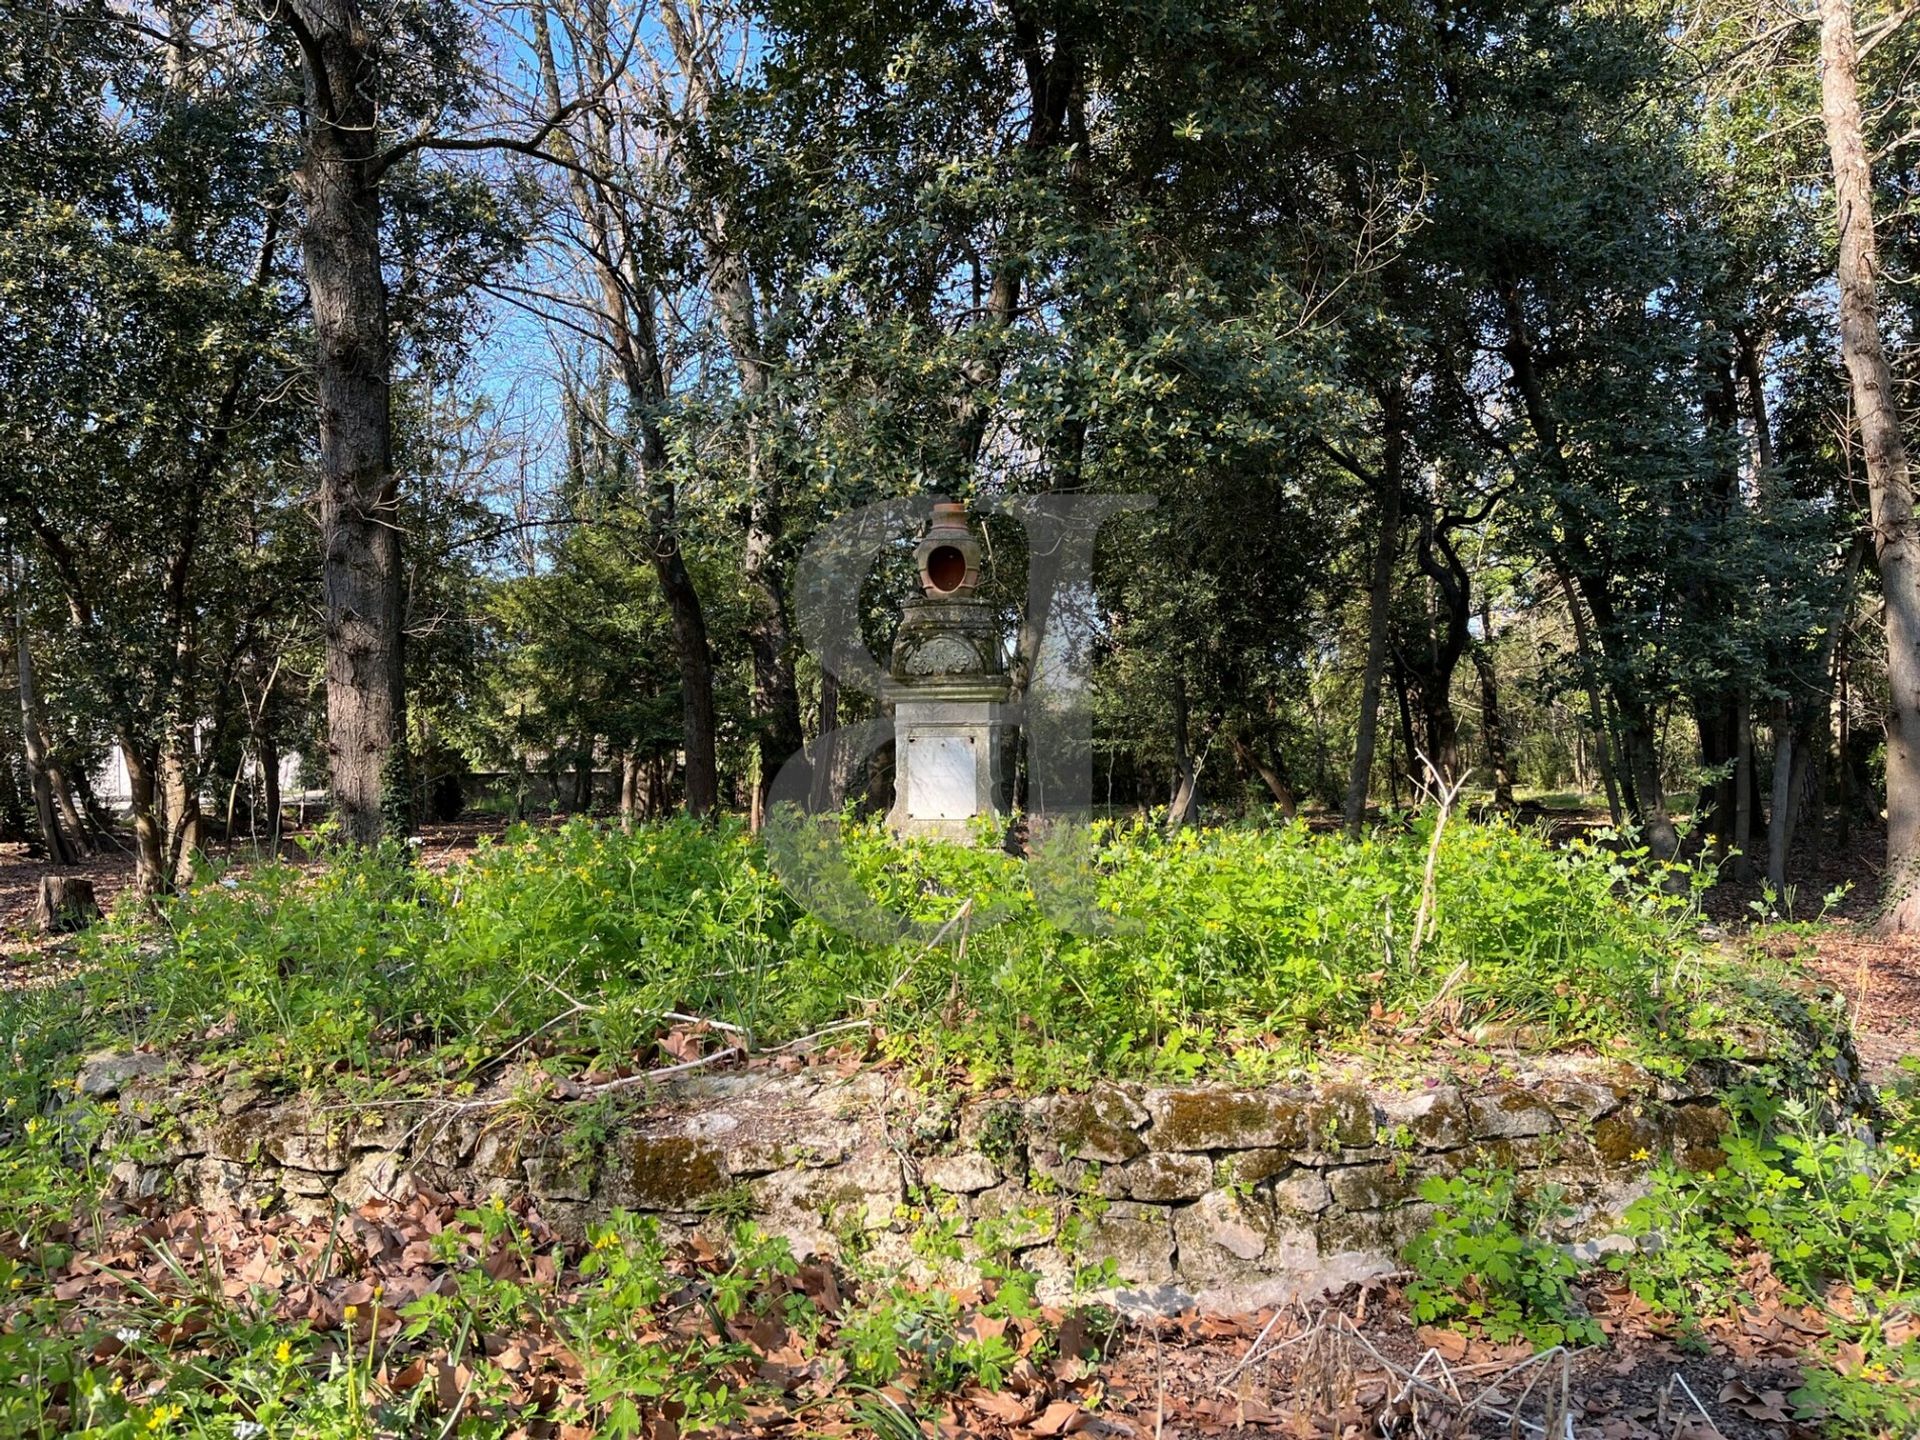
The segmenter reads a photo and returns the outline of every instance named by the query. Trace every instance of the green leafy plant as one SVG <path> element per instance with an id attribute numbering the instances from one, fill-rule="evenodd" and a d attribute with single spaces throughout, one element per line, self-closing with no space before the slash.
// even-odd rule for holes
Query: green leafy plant
<path id="1" fill-rule="evenodd" d="M 1795 1302 L 1811 1305 L 1826 1318 L 1825 1363 L 1808 1366 L 1794 1400 L 1804 1417 L 1819 1417 L 1830 1434 L 1863 1437 L 1909 1433 L 1920 1421 L 1920 1280 L 1915 1251 L 1920 1248 L 1920 1138 L 1909 1080 L 1882 1091 L 1882 1131 L 1877 1137 L 1856 1121 L 1836 1121 L 1805 1100 L 1753 1089 L 1736 1098 L 1734 1128 L 1724 1141 L 1725 1162 L 1710 1171 L 1689 1173 L 1665 1166 L 1653 1174 L 1651 1191 L 1626 1216 L 1639 1241 L 1636 1251 L 1612 1262 L 1638 1294 L 1688 1327 L 1752 1298 L 1745 1287 L 1753 1262 L 1762 1261 Z"/>
<path id="2" fill-rule="evenodd" d="M 1560 1211 L 1559 1195 L 1551 1186 L 1522 1198 L 1509 1171 L 1475 1169 L 1454 1178 L 1432 1177 L 1421 1185 L 1421 1197 L 1440 1211 L 1434 1222 L 1408 1245 L 1404 1258 L 1416 1275 L 1405 1294 L 1417 1320 L 1475 1326 L 1498 1344 L 1521 1338 L 1538 1347 L 1601 1343 L 1604 1334 L 1577 1298 L 1572 1285 L 1579 1267 L 1566 1250 L 1541 1234 L 1541 1226 Z"/>
<path id="3" fill-rule="evenodd" d="M 410 862 L 403 847 L 317 851 L 304 863 L 258 864 L 242 879 L 208 873 L 151 919 L 129 911 L 85 940 L 77 978 L 43 992 L 0 996 L 0 1038 L 12 1063 L 0 1086 L 30 1108 L 87 1043 L 150 1043 L 227 1059 L 302 1084 L 339 1069 L 377 1077 L 431 1054 L 433 1072 L 480 1077 L 509 1054 L 563 1068 L 629 1064 L 664 1036 L 667 1012 L 699 1014 L 774 1044 L 856 1016 L 876 1022 L 886 1048 L 928 1074 L 956 1066 L 977 1077 L 1053 1086 L 1119 1073 L 1186 1079 L 1208 1071 L 1270 1079 L 1291 1055 L 1366 1036 L 1377 1015 L 1418 1015 L 1440 998 L 1455 1029 L 1490 1021 L 1544 1045 L 1625 1039 L 1649 1057 L 1710 1051 L 1731 1015 L 1786 1002 L 1751 974 L 1731 986 L 1689 936 L 1693 882 L 1671 892 L 1647 860 L 1586 841 L 1558 847 L 1525 828 L 1456 819 L 1436 848 L 1429 923 L 1416 964 L 1408 928 L 1426 888 L 1423 824 L 1352 843 L 1296 825 L 1247 825 L 1164 834 L 1140 824 L 1100 825 L 1088 843 L 1100 907 L 1126 921 L 1093 936 L 1055 927 L 1034 896 L 1031 870 L 1001 850 L 891 840 L 876 824 L 844 827 L 846 869 L 877 903 L 939 927 L 971 906 L 942 963 L 929 963 L 922 943 L 861 941 L 806 911 L 781 887 L 756 839 L 734 824 L 659 823 L 627 833 L 588 821 L 511 833 L 441 874 Z"/>

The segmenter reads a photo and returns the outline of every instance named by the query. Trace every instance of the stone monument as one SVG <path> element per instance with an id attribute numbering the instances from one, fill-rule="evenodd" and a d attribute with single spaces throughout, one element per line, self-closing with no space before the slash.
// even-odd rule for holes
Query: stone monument
<path id="1" fill-rule="evenodd" d="M 895 800 L 887 822 L 897 836 L 966 840 L 979 816 L 1000 816 L 1004 714 L 1009 688 L 1002 639 L 991 604 L 975 595 L 980 579 L 980 547 L 967 522 L 965 504 L 939 501 L 916 551 L 922 595 L 906 605 L 891 653 L 891 678 L 883 683 L 881 699 L 893 709 L 895 742 Z"/>

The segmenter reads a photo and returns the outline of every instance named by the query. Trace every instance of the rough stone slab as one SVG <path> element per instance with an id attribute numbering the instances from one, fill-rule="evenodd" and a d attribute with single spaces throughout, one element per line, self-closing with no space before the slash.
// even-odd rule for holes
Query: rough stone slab
<path id="1" fill-rule="evenodd" d="M 1293 1172 L 1276 1181 L 1272 1188 L 1273 1199 L 1277 1209 L 1283 1213 L 1309 1215 L 1318 1214 L 1328 1209 L 1333 1204 L 1333 1195 L 1326 1173 L 1302 1168 Z"/>
<path id="2" fill-rule="evenodd" d="M 352 1113 L 347 1142 L 350 1149 L 356 1151 L 397 1151 L 409 1144 L 409 1138 L 428 1116 L 424 1107 L 383 1106 Z"/>
<path id="3" fill-rule="evenodd" d="M 830 1247 L 831 1237 L 846 1226 L 869 1232 L 888 1228 L 906 1197 L 899 1160 L 885 1144 L 876 1144 L 856 1152 L 844 1165 L 814 1169 L 795 1168 L 763 1175 L 749 1183 L 756 1221 L 771 1233 L 802 1239 L 816 1250 Z M 687 1205 L 639 1206 L 638 1208 L 685 1209 Z"/>
<path id="4" fill-rule="evenodd" d="M 1551 1133 L 1558 1128 L 1558 1121 L 1551 1108 L 1533 1091 L 1518 1086 L 1474 1095 L 1468 1102 L 1474 1137 L 1478 1139 L 1513 1138 Z"/>
<path id="5" fill-rule="evenodd" d="M 1158 1285 L 1173 1279 L 1175 1258 L 1173 1229 L 1170 1213 L 1161 1206 L 1116 1202 L 1087 1226 L 1081 1259 L 1086 1263 L 1099 1264 L 1111 1259 L 1123 1286 Z"/>
<path id="6" fill-rule="evenodd" d="M 381 1199 L 402 1202 L 411 1198 L 415 1189 L 413 1178 L 403 1157 L 399 1153 L 369 1151 L 356 1154 L 344 1172 L 334 1179 L 331 1189 L 335 1201 L 353 1208 Z"/>
<path id="7" fill-rule="evenodd" d="M 500 1127 L 482 1131 L 475 1141 L 470 1159 L 465 1163 L 466 1172 L 483 1181 L 517 1181 L 524 1177 L 524 1162 L 523 1137 L 513 1129 Z"/>
<path id="8" fill-rule="evenodd" d="M 1637 1106 L 1620 1109 L 1596 1122 L 1593 1131 L 1593 1146 L 1603 1164 L 1618 1167 L 1647 1162 L 1661 1153 L 1665 1140 L 1660 1126 Z"/>
<path id="9" fill-rule="evenodd" d="M 221 1090 L 217 1104 L 218 1114 L 224 1117 L 234 1116 L 253 1107 L 262 1094 L 259 1088 L 250 1084 L 244 1084 L 236 1088 Z"/>
<path id="10" fill-rule="evenodd" d="M 1101 1175 L 1104 1193 L 1131 1196 L 1134 1200 L 1161 1203 L 1198 1197 L 1209 1189 L 1213 1182 L 1213 1164 L 1205 1155 L 1186 1153 L 1149 1153 Z"/>
<path id="11" fill-rule="evenodd" d="M 1342 1209 L 1351 1211 L 1378 1210 L 1403 1204 L 1416 1197 L 1427 1173 L 1416 1167 L 1388 1162 L 1331 1170 L 1324 1178 L 1333 1198 Z"/>
<path id="12" fill-rule="evenodd" d="M 722 1150 L 712 1142 L 677 1134 L 632 1136 L 621 1157 L 621 1169 L 608 1177 L 610 1191 L 624 1207 L 637 1210 L 680 1212 L 692 1210 L 705 1198 L 727 1187 L 732 1181 L 724 1166 Z"/>
<path id="13" fill-rule="evenodd" d="M 930 1157 L 920 1163 L 921 1178 L 924 1184 L 952 1194 L 972 1194 L 991 1188 L 1003 1179 L 1000 1169 L 987 1157 L 977 1152 L 964 1152 L 956 1155 Z"/>
<path id="14" fill-rule="evenodd" d="M 1343 1151 L 1373 1146 L 1376 1133 L 1376 1113 L 1373 1099 L 1369 1092 L 1356 1085 L 1337 1085 L 1324 1088 L 1309 1105 L 1307 1115 L 1309 1130 L 1308 1148 Z"/>
<path id="15" fill-rule="evenodd" d="M 724 1142 L 742 1129 L 743 1120 L 740 1115 L 717 1109 L 709 1109 L 685 1117 L 677 1127 L 680 1133 L 690 1138 Z"/>
<path id="16" fill-rule="evenodd" d="M 1616 1109 L 1626 1096 L 1620 1087 L 1599 1081 L 1591 1081 L 1562 1076 L 1546 1076 L 1538 1079 L 1532 1087 L 1537 1095 L 1557 1112 L 1588 1123 Z"/>
<path id="17" fill-rule="evenodd" d="M 95 1100 L 113 1097 L 134 1080 L 159 1074 L 167 1068 L 165 1056 L 144 1052 L 98 1051 L 83 1058 L 75 1084 L 76 1093 Z"/>
<path id="18" fill-rule="evenodd" d="M 1466 1150 L 1449 1153 L 1445 1158 L 1455 1164 L 1432 1169 L 1433 1174 L 1456 1174 L 1462 1163 L 1470 1163 L 1479 1167 L 1524 1172 L 1557 1163 L 1575 1164 L 1592 1158 L 1591 1147 L 1583 1140 L 1559 1132 L 1480 1141 Z"/>
<path id="19" fill-rule="evenodd" d="M 481 1131 L 480 1123 L 472 1115 L 431 1115 L 424 1121 L 415 1150 L 416 1157 L 426 1164 L 451 1172 L 463 1168 L 474 1153 Z"/>
<path id="20" fill-rule="evenodd" d="M 1378 1101 L 1384 1127 L 1389 1135 L 1402 1128 L 1420 1148 L 1427 1150 L 1448 1150 L 1467 1144 L 1472 1138 L 1472 1120 L 1458 1086 L 1444 1085 L 1423 1092 L 1381 1095 Z"/>
<path id="21" fill-rule="evenodd" d="M 1295 1096 L 1262 1091 L 1220 1089 L 1211 1086 L 1150 1091 L 1146 1105 L 1153 1118 L 1147 1141 L 1156 1152 L 1236 1151 L 1269 1148 L 1299 1149 L 1308 1145 L 1312 1129 L 1311 1103 Z"/>
<path id="22" fill-rule="evenodd" d="M 345 1168 L 349 1157 L 345 1125 L 336 1118 L 315 1114 L 303 1107 L 286 1107 L 272 1112 L 261 1136 L 262 1146 L 266 1153 L 285 1166 L 325 1173 L 337 1173 Z"/>
<path id="23" fill-rule="evenodd" d="M 1089 1175 L 1098 1168 L 1096 1162 L 1067 1158 L 1054 1144 L 1035 1144 L 1026 1154 L 1028 1179 L 1041 1178 L 1050 1183 L 1058 1193 L 1077 1194 L 1087 1186 Z M 1014 1173 L 1015 1165 L 1009 1163 L 1009 1174 Z"/>
<path id="24" fill-rule="evenodd" d="M 332 1198 L 334 1175 L 288 1166 L 277 1171 L 278 1185 L 285 1196 L 315 1200 Z"/>
<path id="25" fill-rule="evenodd" d="M 210 1207 L 229 1205 L 244 1211 L 257 1209 L 260 1192 L 247 1168 L 237 1163 L 209 1156 L 182 1168 L 175 1175 L 176 1197 Z"/>
<path id="26" fill-rule="evenodd" d="M 246 1163 L 252 1162 L 265 1154 L 265 1138 L 270 1122 L 264 1111 L 245 1111 L 221 1120 L 208 1127 L 205 1137 L 205 1153 L 215 1159 Z"/>
<path id="27" fill-rule="evenodd" d="M 1397 1257 L 1433 1221 L 1438 1212 L 1434 1206 L 1421 1201 L 1386 1210 L 1341 1212 L 1325 1217 L 1317 1228 L 1323 1253 Z"/>
<path id="28" fill-rule="evenodd" d="M 1259 1304 L 1389 1266 L 1434 1212 L 1417 1198 L 1422 1180 L 1473 1166 L 1512 1167 L 1528 1185 L 1562 1185 L 1567 1208 L 1552 1233 L 1565 1244 L 1592 1242 L 1617 1231 L 1623 1208 L 1644 1191 L 1646 1167 L 1669 1152 L 1688 1165 L 1720 1164 L 1727 1118 L 1717 1101 L 1664 1098 L 1656 1078 L 1621 1064 L 1548 1057 L 1517 1080 L 1473 1090 L 1431 1083 L 1419 1090 L 1328 1083 L 1319 1089 L 1103 1084 L 1084 1094 L 1049 1097 L 918 1095 L 889 1072 L 839 1078 L 743 1071 L 645 1094 L 598 1155 L 583 1160 L 566 1152 L 567 1101 L 537 1125 L 494 1103 L 526 1078 L 500 1080 L 470 1108 L 270 1100 L 248 1085 L 235 1093 L 136 1077 L 99 1142 L 105 1164 L 129 1155 L 165 1157 L 118 1168 L 112 1183 L 136 1196 L 164 1183 L 178 1198 L 266 1211 L 276 1203 L 313 1213 L 409 1192 L 415 1172 L 435 1188 L 531 1198 L 541 1213 L 573 1234 L 618 1206 L 654 1215 L 670 1233 L 719 1224 L 712 1197 L 744 1182 L 757 1221 L 805 1255 L 837 1251 L 850 1230 L 865 1232 L 864 1246 L 924 1267 L 903 1221 L 906 1169 L 895 1148 L 904 1141 L 920 1156 L 913 1179 L 961 1198 L 962 1270 L 987 1246 L 1017 1248 L 1064 1295 L 1078 1266 L 1111 1258 L 1129 1286 L 1112 1295 L 1125 1308 L 1177 1308 L 1201 1297 Z M 1096 1176 L 1109 1207 L 1076 1202 Z"/>
<path id="29" fill-rule="evenodd" d="M 126 1200 L 143 1200 L 158 1194 L 164 1187 L 166 1172 L 158 1167 L 144 1166 L 132 1160 L 121 1160 L 110 1167 L 107 1190 L 111 1197 Z"/>
<path id="30" fill-rule="evenodd" d="M 1047 1198 L 1038 1196 L 1013 1182 L 982 1192 L 974 1198 L 975 1234 L 990 1230 L 999 1246 L 1016 1252 L 1051 1243 L 1059 1234 L 1059 1205 Z"/>
<path id="31" fill-rule="evenodd" d="M 1245 1196 L 1229 1191 L 1211 1191 L 1192 1205 L 1175 1210 L 1173 1222 L 1181 1274 L 1191 1281 L 1205 1282 L 1238 1276 L 1251 1267 L 1270 1271 L 1269 1252 L 1284 1236 L 1288 1245 L 1298 1242 L 1296 1231 L 1278 1231 L 1272 1210 L 1257 1196 Z"/>
<path id="32" fill-rule="evenodd" d="M 1299 1163 L 1291 1151 L 1273 1148 L 1231 1152 L 1217 1161 L 1216 1176 L 1222 1186 L 1230 1184 L 1256 1185 L 1279 1175 L 1284 1175 L 1296 1169 Z"/>
<path id="33" fill-rule="evenodd" d="M 731 1176 L 741 1179 L 749 1179 L 791 1167 L 805 1168 L 797 1151 L 781 1140 L 767 1137 L 756 1137 L 725 1146 L 722 1152 L 722 1165 Z"/>
<path id="34" fill-rule="evenodd" d="M 593 1192 L 594 1168 L 591 1164 L 569 1163 L 562 1157 L 538 1156 L 525 1160 L 524 1165 L 529 1193 L 539 1200 L 584 1202 L 591 1199 Z"/>
<path id="35" fill-rule="evenodd" d="M 1149 1148 L 1138 1132 L 1149 1123 L 1151 1116 L 1133 1095 L 1118 1085 L 1103 1084 L 1081 1094 L 1062 1096 L 1051 1101 L 1044 1109 L 1044 1127 L 1064 1157 L 1115 1165 L 1133 1159 Z"/>
<path id="36" fill-rule="evenodd" d="M 1724 1108 L 1717 1103 L 1676 1105 L 1672 1111 L 1670 1124 L 1674 1159 L 1688 1170 L 1713 1170 L 1726 1163 L 1726 1154 L 1723 1143 L 1730 1126 L 1730 1119 Z"/>

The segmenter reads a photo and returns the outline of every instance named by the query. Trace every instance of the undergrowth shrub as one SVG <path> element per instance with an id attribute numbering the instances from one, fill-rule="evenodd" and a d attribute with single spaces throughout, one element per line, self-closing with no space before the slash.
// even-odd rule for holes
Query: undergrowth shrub
<path id="1" fill-rule="evenodd" d="M 1920 1105 L 1915 1104 L 1920 1059 L 1907 1060 L 1907 1079 L 1882 1091 L 1879 1134 L 1857 1120 L 1828 1118 L 1804 1101 L 1750 1088 L 1734 1097 L 1735 1126 L 1724 1142 L 1725 1162 L 1711 1171 L 1692 1173 L 1666 1167 L 1654 1172 L 1650 1193 L 1628 1209 L 1626 1220 L 1641 1242 L 1636 1252 L 1613 1261 L 1636 1293 L 1694 1335 L 1705 1318 L 1752 1302 L 1753 1261 L 1758 1257 L 1793 1305 L 1811 1306 L 1827 1328 L 1820 1364 L 1811 1365 L 1793 1398 L 1803 1417 L 1822 1419 L 1824 1432 L 1841 1438 L 1920 1434 Z"/>
<path id="2" fill-rule="evenodd" d="M 1522 1197 L 1511 1172 L 1476 1168 L 1453 1178 L 1431 1177 L 1421 1185 L 1421 1198 L 1438 1209 L 1434 1222 L 1410 1243 L 1404 1257 L 1413 1274 L 1404 1294 L 1417 1321 L 1462 1324 L 1480 1329 L 1496 1344 L 1523 1338 L 1537 1348 L 1601 1343 L 1605 1336 L 1574 1292 L 1579 1266 L 1566 1250 L 1547 1235 L 1545 1226 L 1561 1214 L 1561 1193 L 1551 1185 Z"/>
<path id="3" fill-rule="evenodd" d="M 937 927 L 969 909 L 938 946 L 855 939 L 809 913 L 783 890 L 758 842 L 737 825 L 674 821 L 627 833 L 588 822 L 511 833 L 440 874 L 411 861 L 402 848 L 337 853 L 205 879 L 160 907 L 160 924 L 126 913 L 85 941 L 80 978 L 61 991 L 0 1000 L 0 1033 L 18 1072 L 37 1073 L 90 1036 L 218 1047 L 290 1072 L 381 1070 L 425 1053 L 472 1068 L 528 1036 L 581 1062 L 645 1057 L 665 1010 L 723 1019 L 769 1044 L 854 1016 L 872 1016 L 900 1054 L 1040 1084 L 1122 1072 L 1180 1077 L 1230 1062 L 1254 1076 L 1361 1033 L 1380 1014 L 1417 1027 L 1526 1026 L 1539 1046 L 1628 1037 L 1650 1050 L 1682 1043 L 1708 992 L 1689 941 L 1690 898 L 1638 880 L 1629 860 L 1597 845 L 1558 846 L 1504 823 L 1453 822 L 1439 850 L 1428 938 L 1412 947 L 1432 819 L 1354 843 L 1298 825 L 1187 830 L 1169 838 L 1142 824 L 1099 828 L 1092 851 L 1106 933 L 1077 935 L 1050 923 L 1035 898 L 1026 863 L 991 847 L 893 843 L 876 824 L 845 827 L 850 873 L 877 902 Z"/>

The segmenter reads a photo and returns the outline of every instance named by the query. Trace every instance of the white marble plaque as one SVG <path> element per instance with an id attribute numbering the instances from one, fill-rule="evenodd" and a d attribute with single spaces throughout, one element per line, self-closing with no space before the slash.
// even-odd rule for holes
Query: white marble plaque
<path id="1" fill-rule="evenodd" d="M 908 815 L 915 819 L 966 819 L 974 815 L 977 793 L 974 746 L 964 737 L 947 735 L 911 736 L 908 760 Z"/>

